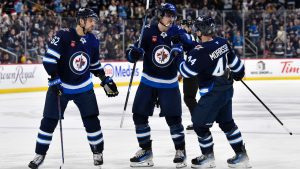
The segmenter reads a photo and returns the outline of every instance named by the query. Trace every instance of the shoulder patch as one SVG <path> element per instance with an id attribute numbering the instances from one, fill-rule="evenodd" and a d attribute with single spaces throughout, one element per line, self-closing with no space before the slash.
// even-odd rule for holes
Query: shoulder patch
<path id="1" fill-rule="evenodd" d="M 149 24 L 145 25 L 145 28 L 150 28 L 150 26 L 152 25 Z"/>
<path id="2" fill-rule="evenodd" d="M 201 50 L 199 49 L 205 48 L 201 45 L 198 45 L 194 48 L 197 50 Z"/>

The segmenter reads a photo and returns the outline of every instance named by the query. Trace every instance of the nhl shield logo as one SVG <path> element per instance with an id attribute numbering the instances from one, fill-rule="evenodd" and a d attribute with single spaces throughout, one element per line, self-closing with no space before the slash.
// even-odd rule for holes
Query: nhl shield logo
<path id="1" fill-rule="evenodd" d="M 90 58 L 87 53 L 80 51 L 75 53 L 71 56 L 69 63 L 69 66 L 72 72 L 78 75 L 80 75 L 84 74 L 87 70 L 89 66 L 90 62 Z"/>
<path id="2" fill-rule="evenodd" d="M 169 47 L 165 45 L 158 45 L 160 46 L 156 46 L 153 51 L 152 56 L 152 60 L 154 64 L 158 67 L 164 68 L 165 67 L 169 66 L 172 62 L 173 59 L 171 59 L 170 54 L 170 47 Z"/>

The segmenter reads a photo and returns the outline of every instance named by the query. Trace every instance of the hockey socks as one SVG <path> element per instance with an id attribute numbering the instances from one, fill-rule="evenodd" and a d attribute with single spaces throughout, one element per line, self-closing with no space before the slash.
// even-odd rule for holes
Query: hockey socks
<path id="1" fill-rule="evenodd" d="M 36 154 L 45 155 L 49 148 L 50 144 L 51 143 L 54 130 L 58 122 L 58 120 L 54 119 L 46 118 L 44 117 L 41 121 L 40 129 L 39 129 L 37 138 L 36 143 L 36 148 L 35 150 Z"/>
<path id="2" fill-rule="evenodd" d="M 141 125 L 136 125 L 136 134 L 139 145 L 142 149 L 151 149 L 151 139 L 150 141 L 151 133 L 150 134 L 151 130 L 151 129 L 149 125 L 148 124 L 145 124 Z"/>
<path id="3" fill-rule="evenodd" d="M 241 133 L 236 125 L 235 127 L 233 127 L 230 131 L 225 133 L 228 141 L 235 152 L 236 153 L 242 152 L 243 140 L 241 134 Z"/>
<path id="4" fill-rule="evenodd" d="M 104 147 L 104 143 L 102 131 L 100 126 L 100 122 L 97 116 L 93 116 L 89 117 L 83 118 L 84 127 L 85 127 L 87 134 L 87 138 L 90 145 L 91 149 L 94 154 L 98 154 L 103 152 Z"/>

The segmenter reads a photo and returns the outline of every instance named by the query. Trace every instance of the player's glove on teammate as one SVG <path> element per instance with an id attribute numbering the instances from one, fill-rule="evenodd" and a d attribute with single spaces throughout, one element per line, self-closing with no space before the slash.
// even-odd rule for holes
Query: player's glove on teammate
<path id="1" fill-rule="evenodd" d="M 119 93 L 116 85 L 112 79 L 111 77 L 107 76 L 102 80 L 101 85 L 104 89 L 105 92 L 108 97 L 114 97 L 118 95 Z"/>
<path id="2" fill-rule="evenodd" d="M 180 44 L 176 44 L 172 45 L 172 48 L 170 52 L 170 56 L 173 57 L 179 56 L 183 56 L 183 49 L 182 44 L 178 43 Z"/>
<path id="3" fill-rule="evenodd" d="M 48 79 L 48 86 L 53 90 L 59 95 L 62 95 L 62 88 L 61 83 L 62 83 L 59 77 L 57 76 L 52 77 L 51 75 L 51 78 Z"/>
<path id="4" fill-rule="evenodd" d="M 185 44 L 190 44 L 192 43 L 192 39 L 190 35 L 186 33 L 179 33 L 181 34 L 177 34 L 171 37 L 171 42 L 174 44 L 180 44 L 178 43 Z"/>
<path id="5" fill-rule="evenodd" d="M 127 54 L 128 61 L 133 62 L 133 63 L 137 61 L 144 56 L 145 50 L 144 52 L 143 48 L 139 48 L 134 46 L 131 46 L 128 51 Z"/>

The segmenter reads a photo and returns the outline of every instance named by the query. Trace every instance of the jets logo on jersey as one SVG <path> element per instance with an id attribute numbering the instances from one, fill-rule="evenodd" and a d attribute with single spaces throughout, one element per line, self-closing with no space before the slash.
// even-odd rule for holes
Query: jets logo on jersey
<path id="1" fill-rule="evenodd" d="M 153 51 L 152 56 L 153 63 L 158 67 L 164 68 L 165 67 L 169 66 L 171 64 L 172 60 L 170 56 L 170 48 L 168 46 L 164 45 L 158 45 L 160 46 L 156 46 Z"/>
<path id="2" fill-rule="evenodd" d="M 89 66 L 90 60 L 89 60 L 90 58 L 87 53 L 81 51 L 74 53 L 71 57 L 69 63 L 70 68 L 74 74 L 80 75 L 84 74 L 87 70 Z"/>

